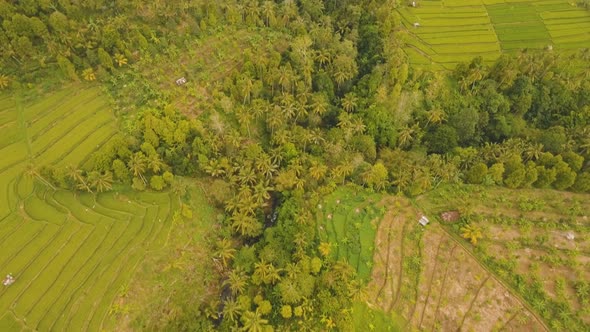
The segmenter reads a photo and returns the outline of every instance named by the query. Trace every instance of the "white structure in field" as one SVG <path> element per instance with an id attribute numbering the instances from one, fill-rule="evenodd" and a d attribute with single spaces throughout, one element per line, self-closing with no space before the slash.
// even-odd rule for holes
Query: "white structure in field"
<path id="1" fill-rule="evenodd" d="M 179 86 L 183 85 L 187 83 L 187 79 L 184 77 L 182 77 L 180 78 L 175 81 L 178 86 Z"/>
<path id="2" fill-rule="evenodd" d="M 12 274 L 8 274 L 4 280 L 3 283 L 4 286 L 9 286 L 14 283 L 15 280 Z"/>
<path id="3" fill-rule="evenodd" d="M 414 25 L 413 26 L 416 28 L 420 26 L 420 23 L 416 22 L 412 24 Z"/>
<path id="4" fill-rule="evenodd" d="M 429 222 L 428 218 L 425 216 L 423 214 L 419 220 L 419 222 L 422 226 L 426 226 Z"/>

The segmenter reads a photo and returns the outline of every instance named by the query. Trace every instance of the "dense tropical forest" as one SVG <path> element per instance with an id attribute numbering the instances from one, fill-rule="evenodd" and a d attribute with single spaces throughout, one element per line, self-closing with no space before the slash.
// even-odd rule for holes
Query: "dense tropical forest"
<path id="1" fill-rule="evenodd" d="M 191 219 L 199 207 L 191 207 L 192 196 L 187 183 L 197 183 L 217 211 L 215 223 L 200 245 L 207 247 L 208 258 L 189 256 L 198 266 L 182 270 L 179 283 L 156 294 L 140 313 L 128 313 L 131 329 L 182 331 L 282 331 L 355 330 L 355 304 L 366 302 L 369 277 L 333 253 L 342 245 L 318 236 L 316 219 L 327 196 L 345 187 L 358 192 L 384 193 L 414 199 L 438 189 L 471 184 L 486 187 L 531 190 L 535 188 L 590 194 L 590 48 L 568 52 L 528 49 L 504 53 L 494 62 L 478 57 L 449 71 L 433 71 L 411 65 L 403 47 L 408 36 L 395 8 L 408 5 L 396 0 L 175 1 L 33 0 L 22 1 L 0 0 L 0 90 L 31 99 L 70 84 L 99 87 L 108 97 L 117 119 L 118 133 L 79 166 L 33 162 L 26 169 L 39 182 L 56 189 L 95 194 L 131 187 L 136 192 L 171 192 L 180 198 L 174 224 Z M 560 310 L 564 302 L 549 300 L 539 314 L 555 331 L 567 326 L 580 331 L 588 329 L 588 282 L 580 279 L 576 285 L 581 308 Z M 536 290 L 526 301 L 547 300 L 543 290 Z M 466 238 L 481 237 L 464 222 Z M 188 83 L 177 85 L 174 81 L 184 76 Z"/>

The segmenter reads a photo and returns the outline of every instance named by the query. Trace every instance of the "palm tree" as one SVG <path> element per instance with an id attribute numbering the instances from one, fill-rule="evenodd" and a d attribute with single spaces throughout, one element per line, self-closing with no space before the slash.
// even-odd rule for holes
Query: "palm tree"
<path id="1" fill-rule="evenodd" d="M 7 88 L 9 84 L 9 78 L 5 75 L 1 74 L 0 77 L 0 90 Z"/>
<path id="2" fill-rule="evenodd" d="M 309 170 L 310 174 L 314 179 L 319 181 L 320 179 L 324 177 L 327 172 L 328 168 L 327 166 L 321 163 L 314 161 L 313 161 L 311 166 Z"/>
<path id="3" fill-rule="evenodd" d="M 250 185 L 253 184 L 256 180 L 256 174 L 252 168 L 250 167 L 241 167 L 239 170 L 238 176 L 241 183 Z"/>
<path id="4" fill-rule="evenodd" d="M 88 81 L 94 81 L 96 78 L 95 74 L 92 68 L 86 68 L 82 73 L 83 78 Z"/>
<path id="5" fill-rule="evenodd" d="M 255 263 L 254 268 L 253 278 L 261 281 L 266 284 L 272 284 L 280 280 L 280 274 L 279 276 L 280 269 L 276 268 L 272 263 L 268 263 L 262 259 L 260 262 Z"/>
<path id="6" fill-rule="evenodd" d="M 243 325 L 243 330 L 249 332 L 263 332 L 265 327 L 268 322 L 268 320 L 262 318 L 262 315 L 257 308 L 256 312 L 247 311 L 241 316 L 241 320 Z"/>
<path id="7" fill-rule="evenodd" d="M 334 79 L 336 82 L 339 89 L 343 83 L 348 80 L 349 76 L 345 71 L 341 69 L 337 69 L 335 73 L 334 74 Z"/>
<path id="8" fill-rule="evenodd" d="M 76 168 L 76 167 L 70 165 L 65 169 L 67 169 L 68 177 L 73 180 L 74 183 L 76 188 L 80 190 L 85 190 L 89 192 L 92 192 L 87 180 L 84 176 L 82 170 Z"/>
<path id="9" fill-rule="evenodd" d="M 327 112 L 328 108 L 328 103 L 324 94 L 316 93 L 312 96 L 311 112 L 319 116 L 322 116 Z"/>
<path id="10" fill-rule="evenodd" d="M 462 237 L 469 240 L 474 245 L 476 245 L 479 238 L 483 237 L 482 236 L 481 228 L 475 225 L 469 224 L 468 224 L 460 229 L 462 233 Z"/>
<path id="11" fill-rule="evenodd" d="M 533 160 L 533 161 L 537 160 L 540 156 L 543 150 L 543 145 L 540 143 L 537 144 L 533 143 L 528 143 L 524 151 L 525 161 Z"/>
<path id="12" fill-rule="evenodd" d="M 427 122 L 426 127 L 429 123 L 438 124 L 442 123 L 446 118 L 446 113 L 442 110 L 438 108 L 431 110 L 428 114 Z"/>
<path id="13" fill-rule="evenodd" d="M 96 191 L 100 193 L 112 189 L 112 185 L 113 181 L 112 173 L 109 171 L 102 173 L 97 171 L 93 171 L 88 174 L 88 182 L 90 187 L 96 189 Z"/>
<path id="14" fill-rule="evenodd" d="M 127 64 L 128 62 L 128 61 L 122 54 L 118 53 L 114 56 L 116 62 L 119 67 L 123 67 L 122 66 Z"/>
<path id="15" fill-rule="evenodd" d="M 290 89 L 291 86 L 292 74 L 291 68 L 286 66 L 281 66 L 280 68 L 279 66 L 278 78 L 278 82 L 281 87 L 281 91 L 284 93 L 285 89 Z"/>
<path id="16" fill-rule="evenodd" d="M 281 127 L 285 124 L 285 119 L 280 112 L 275 112 L 274 114 L 268 114 L 266 120 L 267 127 L 271 129 L 271 134 L 273 134 L 275 130 Z M 280 111 L 280 107 L 277 109 Z M 276 105 L 275 110 L 276 111 L 276 107 L 279 107 L 277 106 Z"/>
<path id="17" fill-rule="evenodd" d="M 82 170 L 79 169 L 72 165 L 69 165 L 66 167 L 67 175 L 74 183 L 79 183 L 84 182 L 84 178 Z"/>
<path id="18" fill-rule="evenodd" d="M 355 94 L 351 92 L 352 93 L 347 93 L 341 101 L 342 106 L 345 111 L 350 112 L 354 111 L 357 106 L 357 98 Z"/>
<path id="19" fill-rule="evenodd" d="M 234 269 L 229 273 L 228 277 L 223 284 L 228 286 L 233 296 L 243 293 L 245 290 L 247 285 L 248 277 L 242 270 L 238 269 Z"/>
<path id="20" fill-rule="evenodd" d="M 223 305 L 223 317 L 229 319 L 229 321 L 233 323 L 236 322 L 241 312 L 241 310 L 240 306 L 236 300 L 230 298 L 230 299 L 226 300 Z"/>
<path id="21" fill-rule="evenodd" d="M 244 96 L 243 103 L 243 104 L 247 104 L 245 103 L 250 100 L 251 94 L 254 87 L 254 84 L 251 78 L 247 76 L 244 76 L 241 81 L 241 85 L 242 95 Z"/>
<path id="22" fill-rule="evenodd" d="M 234 231 L 238 233 L 242 236 L 247 236 L 252 237 L 258 235 L 260 232 L 262 227 L 258 221 L 254 217 L 250 215 L 245 213 L 240 212 L 235 214 L 231 216 L 232 223 L 232 227 Z"/>
<path id="23" fill-rule="evenodd" d="M 265 178 L 269 179 L 275 174 L 276 174 L 278 167 L 274 164 L 272 160 L 268 155 L 264 154 L 260 156 L 259 156 L 255 163 L 256 164 L 256 168 Z"/>
<path id="24" fill-rule="evenodd" d="M 214 177 L 220 177 L 226 174 L 226 170 L 225 169 L 222 165 L 219 159 L 211 159 L 208 164 L 204 167 L 205 172 L 209 174 Z"/>
<path id="25" fill-rule="evenodd" d="M 151 154 L 147 159 L 147 165 L 154 173 L 158 173 L 165 165 L 160 158 L 160 157 L 157 153 L 155 154 Z"/>
<path id="26" fill-rule="evenodd" d="M 145 156 L 142 152 L 135 152 L 137 153 L 133 154 L 128 162 L 128 166 L 130 171 L 132 172 L 135 177 L 139 177 L 145 183 L 147 182 L 144 176 L 144 174 L 146 170 L 147 164 L 147 160 Z"/>
<path id="27" fill-rule="evenodd" d="M 324 65 L 329 64 L 330 60 L 330 56 L 329 52 L 320 50 L 319 50 L 316 52 L 315 59 L 321 67 L 326 66 Z"/>
<path id="28" fill-rule="evenodd" d="M 43 182 L 46 185 L 50 187 L 55 190 L 57 189 L 47 180 L 42 176 L 36 166 L 32 163 L 31 163 L 26 166 L 25 172 L 25 176 L 26 175 L 31 178 L 36 178 Z"/>
<path id="29" fill-rule="evenodd" d="M 262 204 L 270 199 L 270 191 L 274 189 L 270 186 L 268 181 L 259 181 L 254 188 L 254 199 L 258 205 L 262 205 Z"/>
<path id="30" fill-rule="evenodd" d="M 230 240 L 224 238 L 218 241 L 217 242 L 217 249 L 215 253 L 215 256 L 219 257 L 222 261 L 223 266 L 227 266 L 227 264 L 230 260 L 234 258 L 234 255 L 236 251 L 236 249 L 234 249 Z"/>
<path id="31" fill-rule="evenodd" d="M 363 302 L 367 300 L 368 296 L 367 290 L 363 283 L 355 279 L 351 280 L 347 286 L 350 299 L 351 297 L 354 301 L 358 301 Z"/>
<path id="32" fill-rule="evenodd" d="M 262 5 L 262 9 L 261 12 L 265 19 L 265 22 L 266 26 L 270 26 L 272 21 L 273 22 L 274 22 L 276 18 L 275 17 L 275 3 L 272 1 L 264 1 Z"/>
<path id="33" fill-rule="evenodd" d="M 413 135 L 414 135 L 416 130 L 416 126 L 415 125 L 410 127 L 408 126 L 404 127 L 401 131 L 398 138 L 398 147 L 402 147 L 410 143 L 413 139 Z"/>

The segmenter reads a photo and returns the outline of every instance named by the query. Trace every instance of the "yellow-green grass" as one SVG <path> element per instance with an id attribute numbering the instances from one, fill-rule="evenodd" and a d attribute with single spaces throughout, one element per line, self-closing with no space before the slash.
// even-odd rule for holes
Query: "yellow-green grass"
<path id="1" fill-rule="evenodd" d="M 129 282 L 136 267 L 151 250 L 157 250 L 168 243 L 173 211 L 179 208 L 179 200 L 166 193 L 136 193 L 120 187 L 118 191 L 94 195 L 52 189 L 25 171 L 31 167 L 78 165 L 93 151 L 105 144 L 117 131 L 114 117 L 110 111 L 106 99 L 97 88 L 72 87 L 32 100 L 24 100 L 19 96 L 0 96 L 0 120 L 9 124 L 1 129 L 10 128 L 19 134 L 15 137 L 0 136 L 0 253 L 0 277 L 12 272 L 16 280 L 13 285 L 0 287 L 0 331 L 38 330 L 43 331 L 77 331 L 81 330 L 100 331 L 106 319 L 112 302 L 121 286 Z"/>
<path id="2" fill-rule="evenodd" d="M 433 69 L 442 68 L 452 69 L 457 63 L 467 61 L 481 55 L 486 63 L 491 63 L 503 53 L 529 49 L 543 50 L 550 46 L 556 51 L 570 52 L 577 49 L 586 48 L 590 45 L 590 13 L 566 0 L 449 0 L 417 1 L 417 7 L 412 7 L 405 4 L 397 9 L 406 32 L 404 37 L 405 49 L 411 64 L 417 67 Z M 414 27 L 414 23 L 419 23 L 420 27 Z"/>

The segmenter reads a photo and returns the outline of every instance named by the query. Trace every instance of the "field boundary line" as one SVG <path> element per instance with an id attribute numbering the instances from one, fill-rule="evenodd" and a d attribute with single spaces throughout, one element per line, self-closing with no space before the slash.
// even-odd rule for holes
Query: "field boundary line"
<path id="1" fill-rule="evenodd" d="M 26 144 L 28 156 L 30 160 L 32 156 L 32 150 L 31 143 L 29 138 L 24 111 L 24 107 L 22 97 L 22 90 L 18 89 L 14 99 L 17 111 L 18 121 L 19 126 L 23 132 L 24 139 Z"/>
<path id="2" fill-rule="evenodd" d="M 66 320 L 65 321 L 65 326 L 69 326 L 72 319 L 72 314 L 71 308 L 75 304 L 71 302 L 75 294 L 79 292 L 82 286 L 92 279 L 91 276 L 95 273 L 90 273 L 86 279 L 78 286 L 70 296 L 68 301 L 64 309 L 65 310 L 69 307 L 70 309 Z M 115 241 L 114 240 L 109 248 L 104 249 L 105 253 L 109 253 L 112 249 L 121 239 L 132 223 L 130 220 L 125 227 L 121 232 Z M 98 269 L 103 273 L 110 265 L 105 262 L 106 257 L 102 257 L 102 259 L 99 259 L 93 269 L 93 272 Z M 107 236 L 112 230 L 114 225 L 117 222 L 112 222 L 109 231 L 103 240 L 90 257 L 96 256 L 98 249 L 102 247 Z M 122 243 L 126 245 L 118 252 L 120 253 L 125 252 L 131 242 L 132 241 L 127 241 Z M 76 296 L 76 304 L 82 303 L 83 299 L 87 297 Z M 140 228 L 135 234 L 132 238 L 136 238 L 138 234 L 142 231 L 144 224 L 142 221 L 142 225 Z M 100 277 L 96 277 L 93 283 L 93 286 L 100 278 Z M 145 212 L 141 219 L 143 220 L 147 214 Z M 84 293 L 88 294 L 88 288 Z M 148 209 L 144 206 L 141 206 L 146 210 Z"/>
<path id="3" fill-rule="evenodd" d="M 420 329 L 422 329 L 422 325 L 424 317 L 425 312 L 428 306 L 428 303 L 432 290 L 433 281 L 437 271 L 437 269 L 439 258 L 438 260 L 441 247 L 444 241 L 444 235 L 441 235 L 440 238 L 435 258 L 434 266 L 432 270 L 433 271 L 430 279 L 427 296 L 425 300 L 423 309 L 421 314 L 420 321 L 418 327 Z"/>
<path id="4" fill-rule="evenodd" d="M 511 287 L 505 282 L 494 274 L 486 265 L 481 263 L 475 255 L 468 249 L 449 231 L 444 227 L 442 225 L 438 225 L 438 227 L 442 228 L 448 235 L 472 257 L 477 263 L 480 266 L 487 272 L 491 275 L 491 277 L 505 287 L 521 304 L 525 308 L 530 312 L 546 331 L 551 331 L 533 308 Z"/>
<path id="5" fill-rule="evenodd" d="M 488 271 L 488 275 L 478 288 L 467 310 L 464 315 L 460 325 L 459 330 L 462 330 L 464 323 L 471 311 L 475 302 L 476 302 L 481 290 L 491 277 L 492 276 Z"/>
<path id="6" fill-rule="evenodd" d="M 402 229 L 400 247 L 400 264 L 398 278 L 398 283 L 397 287 L 394 301 L 392 301 L 392 305 L 390 306 L 390 310 L 397 306 L 400 298 L 401 288 L 403 277 L 403 263 L 405 259 L 405 247 L 404 245 L 405 241 L 405 237 L 407 230 L 408 225 L 408 221 L 404 218 L 404 224 Z"/>
<path id="7" fill-rule="evenodd" d="M 35 239 L 39 234 L 43 232 L 43 231 L 47 226 L 47 224 L 44 224 L 40 229 L 36 231 L 26 243 L 22 244 L 20 248 L 11 255 L 3 262 L 0 265 L 0 269 L 4 269 L 6 266 L 8 264 L 25 248 L 29 246 Z"/>
<path id="8" fill-rule="evenodd" d="M 515 319 L 518 314 L 523 312 L 524 307 L 521 307 L 512 314 L 506 322 L 505 321 L 499 329 L 498 327 L 498 331 L 503 331 L 510 322 Z"/>
<path id="9" fill-rule="evenodd" d="M 445 265 L 445 271 L 440 289 L 440 293 L 435 310 L 434 315 L 434 323 L 432 331 L 434 332 L 435 331 L 436 321 L 440 307 L 440 305 L 443 295 L 442 293 L 444 289 L 444 287 L 446 283 L 449 268 L 451 264 L 451 260 L 448 260 L 446 264 Z M 453 256 L 454 251 L 457 247 L 456 243 L 451 250 L 450 253 L 450 257 L 454 257 Z"/>
<path id="10" fill-rule="evenodd" d="M 57 110 L 58 108 L 68 102 L 72 98 L 67 98 L 78 95 L 77 94 L 69 93 L 59 100 L 47 107 L 30 120 L 28 123 L 29 126 L 34 124 L 53 111 Z M 77 103 L 64 114 L 61 115 L 58 119 L 71 112 L 73 112 L 73 109 L 85 102 L 87 102 L 90 100 L 96 99 L 96 95 L 93 98 L 88 100 L 84 99 L 84 100 Z M 92 88 L 85 88 L 78 93 L 82 93 Z M 39 104 L 32 104 L 31 107 L 38 105 Z"/>
<path id="11" fill-rule="evenodd" d="M 94 127 L 92 131 L 88 133 L 76 142 L 76 144 L 72 146 L 69 150 L 63 152 L 57 159 L 57 161 L 62 160 L 67 156 L 73 152 L 80 144 L 82 142 L 86 140 L 92 135 L 94 134 L 96 130 L 100 129 L 108 125 L 109 124 L 114 122 L 114 120 L 110 119 L 101 123 L 96 127 Z M 91 155 L 97 150 L 93 149 L 92 151 L 88 153 L 85 157 L 86 158 Z M 108 139 L 112 137 L 112 135 L 107 138 Z M 57 140 L 61 140 L 61 138 Z"/>
<path id="12" fill-rule="evenodd" d="M 52 140 L 45 143 L 47 144 L 41 148 L 34 156 L 36 158 L 40 156 L 60 141 L 83 123 L 92 119 L 101 109 L 99 108 L 90 113 L 80 118 L 77 118 L 75 122 L 71 124 L 66 128 L 64 128 L 63 133 L 59 135 Z M 34 139 L 35 142 L 39 140 L 50 130 L 55 127 L 51 124 L 49 127 L 45 127 L 46 130 L 37 134 Z M 59 121 L 53 123 L 59 123 L 65 119 L 60 119 Z"/>
<path id="13" fill-rule="evenodd" d="M 110 136 L 98 143 L 98 146 L 92 149 L 78 164 L 79 165 L 84 165 L 91 157 L 91 156 L 99 150 L 109 141 L 116 135 L 120 132 L 117 128 L 113 128 L 113 132 Z M 116 120 L 113 120 L 113 121 L 106 123 L 103 124 L 103 126 L 107 125 L 111 123 L 116 123 Z"/>

